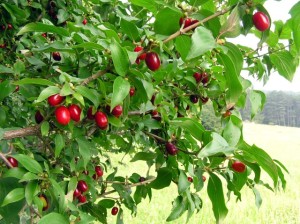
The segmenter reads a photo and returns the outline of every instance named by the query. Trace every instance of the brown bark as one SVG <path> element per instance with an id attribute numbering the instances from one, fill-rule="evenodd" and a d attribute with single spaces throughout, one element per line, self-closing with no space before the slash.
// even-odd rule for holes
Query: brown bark
<path id="1" fill-rule="evenodd" d="M 30 126 L 28 127 L 15 130 L 6 131 L 4 134 L 3 138 L 4 140 L 8 140 L 10 139 L 24 137 L 28 136 L 32 136 L 40 134 L 40 125 L 36 125 L 34 126 Z"/>

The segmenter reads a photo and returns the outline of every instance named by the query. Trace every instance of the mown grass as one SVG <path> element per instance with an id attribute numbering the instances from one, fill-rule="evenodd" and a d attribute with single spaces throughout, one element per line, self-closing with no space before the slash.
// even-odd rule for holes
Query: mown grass
<path id="1" fill-rule="evenodd" d="M 242 224 L 299 224 L 300 222 L 300 133 L 300 128 L 296 128 L 273 126 L 262 125 L 247 123 L 244 126 L 244 137 L 248 143 L 255 144 L 270 153 L 274 159 L 277 159 L 284 163 L 291 173 L 286 175 L 287 185 L 285 192 L 281 191 L 275 193 L 263 187 L 258 187 L 262 198 L 263 202 L 259 210 L 257 209 L 253 192 L 249 188 L 244 188 L 242 192 L 242 201 L 236 202 L 233 196 L 227 204 L 229 211 L 224 223 L 233 224 L 237 223 Z M 138 205 L 138 211 L 136 216 L 132 217 L 129 211 L 125 207 L 124 216 L 124 223 L 137 224 L 160 224 L 167 223 L 166 220 L 171 210 L 173 199 L 177 197 L 177 189 L 174 184 L 169 187 L 158 191 L 153 190 L 153 197 L 150 203 L 148 198 Z M 189 223 L 195 224 L 197 223 L 208 224 L 215 223 L 210 201 L 207 196 L 206 187 L 199 193 L 203 201 L 203 208 L 199 213 L 192 216 Z M 129 175 L 134 172 L 145 175 L 147 167 L 142 163 L 136 162 L 128 166 L 124 166 L 119 170 L 120 174 Z M 170 223 L 183 224 L 186 220 L 186 213 L 181 218 Z M 108 223 L 114 223 L 116 218 L 109 215 L 108 219 Z"/>

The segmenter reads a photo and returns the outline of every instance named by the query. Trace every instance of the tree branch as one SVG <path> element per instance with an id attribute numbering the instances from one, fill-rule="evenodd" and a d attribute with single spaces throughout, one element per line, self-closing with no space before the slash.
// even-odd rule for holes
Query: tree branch
<path id="1" fill-rule="evenodd" d="M 28 136 L 32 136 L 40 134 L 40 125 L 34 125 L 36 126 L 32 126 L 15 130 L 12 130 L 4 132 L 3 140 L 8 140 L 10 139 L 24 137 Z"/>
<path id="2" fill-rule="evenodd" d="M 86 85 L 90 82 L 98 78 L 106 73 L 108 69 L 106 69 L 102 71 L 99 71 L 95 74 L 85 79 L 84 80 L 81 84 L 84 85 Z"/>

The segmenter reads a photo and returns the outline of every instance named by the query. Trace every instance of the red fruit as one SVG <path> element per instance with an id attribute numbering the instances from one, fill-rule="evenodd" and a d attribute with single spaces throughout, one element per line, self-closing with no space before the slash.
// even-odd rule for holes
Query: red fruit
<path id="1" fill-rule="evenodd" d="M 61 57 L 59 52 L 54 52 L 53 51 L 52 56 L 55 61 L 61 61 Z"/>
<path id="2" fill-rule="evenodd" d="M 87 118 L 91 120 L 95 119 L 95 114 L 93 114 L 93 107 L 92 106 L 90 107 L 89 108 L 87 112 Z"/>
<path id="3" fill-rule="evenodd" d="M 7 24 L 7 28 L 8 30 L 12 30 L 13 28 L 12 24 Z"/>
<path id="4" fill-rule="evenodd" d="M 203 183 L 204 182 L 206 181 L 206 177 L 204 176 L 202 176 Z"/>
<path id="5" fill-rule="evenodd" d="M 160 66 L 160 60 L 158 54 L 154 52 L 150 52 L 146 54 L 146 58 L 145 59 L 147 67 L 151 70 L 154 71 L 158 70 Z"/>
<path id="6" fill-rule="evenodd" d="M 95 171 L 98 177 L 102 177 L 104 172 L 103 173 L 103 169 L 99 166 L 96 166 L 95 169 Z"/>
<path id="7" fill-rule="evenodd" d="M 50 106 L 56 106 L 63 102 L 63 101 L 65 98 L 65 97 L 58 95 L 60 94 L 56 94 L 54 95 L 53 95 L 49 97 L 48 98 L 48 102 Z"/>
<path id="8" fill-rule="evenodd" d="M 229 117 L 231 115 L 231 111 L 229 110 L 227 110 L 223 115 L 224 118 Z"/>
<path id="9" fill-rule="evenodd" d="M 42 33 L 42 36 L 45 38 L 47 38 L 47 33 Z"/>
<path id="10" fill-rule="evenodd" d="M 42 194 L 42 195 L 39 196 L 39 197 L 43 204 L 43 206 L 42 210 L 45 211 L 49 208 L 49 203 L 46 196 Z"/>
<path id="11" fill-rule="evenodd" d="M 139 182 L 144 182 L 146 179 L 147 178 L 141 177 L 139 178 Z"/>
<path id="12" fill-rule="evenodd" d="M 268 17 L 265 13 L 261 12 L 257 12 L 253 15 L 252 20 L 254 25 L 259 31 L 263 31 L 267 30 L 270 26 L 270 21 Z"/>
<path id="13" fill-rule="evenodd" d="M 5 25 L 1 25 L 1 30 L 4 31 L 6 30 L 6 26 Z"/>
<path id="14" fill-rule="evenodd" d="M 196 23 L 200 21 L 196 19 L 191 21 L 191 25 L 195 24 Z"/>
<path id="15" fill-rule="evenodd" d="M 80 190 L 77 188 L 74 190 L 73 196 L 74 198 L 78 198 L 81 194 Z"/>
<path id="16" fill-rule="evenodd" d="M 86 17 L 82 22 L 83 25 L 86 25 L 88 21 L 87 21 Z"/>
<path id="17" fill-rule="evenodd" d="M 95 115 L 95 120 L 99 128 L 103 130 L 107 128 L 108 124 L 108 119 L 105 113 L 98 111 L 97 111 Z"/>
<path id="18" fill-rule="evenodd" d="M 117 116 L 117 118 L 121 116 L 122 112 L 122 106 L 120 105 L 116 105 L 118 106 L 114 107 L 113 111 L 112 109 L 112 113 L 116 118 Z"/>
<path id="19" fill-rule="evenodd" d="M 198 96 L 194 95 L 191 95 L 190 97 L 190 101 L 195 104 L 197 103 L 199 99 Z"/>
<path id="20" fill-rule="evenodd" d="M 70 121 L 71 118 L 70 113 L 67 107 L 63 106 L 59 106 L 61 107 L 56 108 L 55 113 L 56 119 L 59 124 L 63 125 L 67 125 Z"/>
<path id="21" fill-rule="evenodd" d="M 18 92 L 20 87 L 19 86 L 18 84 L 15 88 L 14 92 Z"/>
<path id="22" fill-rule="evenodd" d="M 40 124 L 44 119 L 44 118 L 40 111 L 37 111 L 35 114 L 35 120 L 37 124 Z"/>
<path id="23" fill-rule="evenodd" d="M 193 75 L 194 79 L 195 77 L 196 83 L 199 83 L 201 81 L 202 77 L 201 73 L 195 72 Z"/>
<path id="24" fill-rule="evenodd" d="M 183 19 L 185 18 L 180 18 L 180 19 L 179 23 L 181 28 L 182 25 L 184 21 L 184 27 L 182 28 L 185 28 L 191 25 L 192 25 L 192 21 L 191 18 L 187 18 Z"/>
<path id="25" fill-rule="evenodd" d="M 151 112 L 152 116 L 158 116 L 158 114 L 159 114 L 157 110 L 154 110 Z"/>
<path id="26" fill-rule="evenodd" d="M 4 44 L 0 44 L 0 48 L 3 49 L 7 48 L 6 47 L 6 44 L 2 43 Z"/>
<path id="27" fill-rule="evenodd" d="M 175 145 L 169 142 L 168 143 L 167 142 L 165 146 L 167 153 L 168 151 L 168 154 L 172 155 L 176 155 L 178 152 L 178 150 Z"/>
<path id="28" fill-rule="evenodd" d="M 88 170 L 84 170 L 82 173 L 86 175 L 89 175 L 89 171 Z"/>
<path id="29" fill-rule="evenodd" d="M 239 173 L 243 173 L 246 169 L 246 168 L 245 164 L 239 161 L 234 161 L 232 165 L 232 169 L 235 171 Z"/>
<path id="30" fill-rule="evenodd" d="M 18 162 L 15 158 L 11 157 L 7 157 L 8 162 L 14 167 L 18 167 Z"/>
<path id="31" fill-rule="evenodd" d="M 139 55 L 138 59 L 143 60 L 145 60 L 146 56 L 146 53 L 141 53 L 143 54 Z M 137 46 L 136 48 L 135 46 L 134 52 L 138 52 L 143 50 L 143 47 L 139 46 Z"/>
<path id="32" fill-rule="evenodd" d="M 87 200 L 85 196 L 84 195 L 80 195 L 79 194 L 78 199 L 80 203 L 85 203 Z"/>
<path id="33" fill-rule="evenodd" d="M 203 104 L 207 103 L 209 99 L 210 98 L 206 97 L 201 96 L 200 98 Z"/>
<path id="34" fill-rule="evenodd" d="M 77 122 L 80 121 L 81 109 L 78 105 L 74 104 L 73 104 L 69 106 L 68 109 L 70 113 L 71 119 Z"/>
<path id="35" fill-rule="evenodd" d="M 132 87 L 131 86 L 129 93 L 131 97 L 135 94 L 135 89 Z"/>
<path id="36" fill-rule="evenodd" d="M 192 183 L 193 182 L 193 178 L 192 177 L 188 177 L 187 180 Z"/>
<path id="37" fill-rule="evenodd" d="M 113 207 L 111 211 L 112 216 L 113 215 L 116 215 L 117 214 L 119 209 L 117 208 L 119 207 Z"/>
<path id="38" fill-rule="evenodd" d="M 88 191 L 88 187 L 87 183 L 83 180 L 79 180 L 81 181 L 78 181 L 77 187 L 79 191 L 83 193 L 84 192 Z"/>
<path id="39" fill-rule="evenodd" d="M 205 72 L 204 71 L 201 75 L 201 81 L 204 85 L 208 83 L 209 79 L 209 77 L 207 73 Z"/>

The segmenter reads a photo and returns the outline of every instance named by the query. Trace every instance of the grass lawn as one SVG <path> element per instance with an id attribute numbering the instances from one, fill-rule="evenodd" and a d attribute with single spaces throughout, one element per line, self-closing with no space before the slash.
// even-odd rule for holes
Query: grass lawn
<path id="1" fill-rule="evenodd" d="M 260 125 L 258 124 L 244 123 L 244 137 L 248 143 L 255 144 L 270 153 L 273 158 L 279 160 L 285 164 L 291 174 L 286 174 L 287 187 L 285 192 L 278 192 L 274 193 L 262 187 L 258 187 L 263 201 L 261 208 L 258 210 L 255 204 L 255 198 L 253 193 L 250 189 L 245 188 L 242 193 L 242 202 L 236 202 L 233 195 L 227 205 L 229 211 L 228 216 L 223 223 L 234 224 L 236 223 L 243 224 L 299 224 L 300 222 L 300 134 L 300 128 Z M 173 199 L 177 197 L 177 189 L 174 184 L 169 187 L 159 191 L 153 190 L 153 197 L 151 202 L 147 199 L 138 205 L 138 212 L 136 217 L 132 217 L 129 211 L 125 207 L 124 216 L 124 223 L 149 224 L 163 224 L 171 211 Z M 189 223 L 195 224 L 197 223 L 208 224 L 215 223 L 210 201 L 209 201 L 205 188 L 199 193 L 203 201 L 203 209 L 199 213 L 192 216 Z M 128 167 L 119 168 L 120 174 L 130 175 L 131 173 L 136 172 L 142 175 L 146 175 L 146 166 L 142 163 L 137 162 Z M 171 223 L 182 224 L 186 222 L 186 213 L 181 218 Z M 115 223 L 116 218 L 109 215 L 108 219 L 108 223 Z"/>

